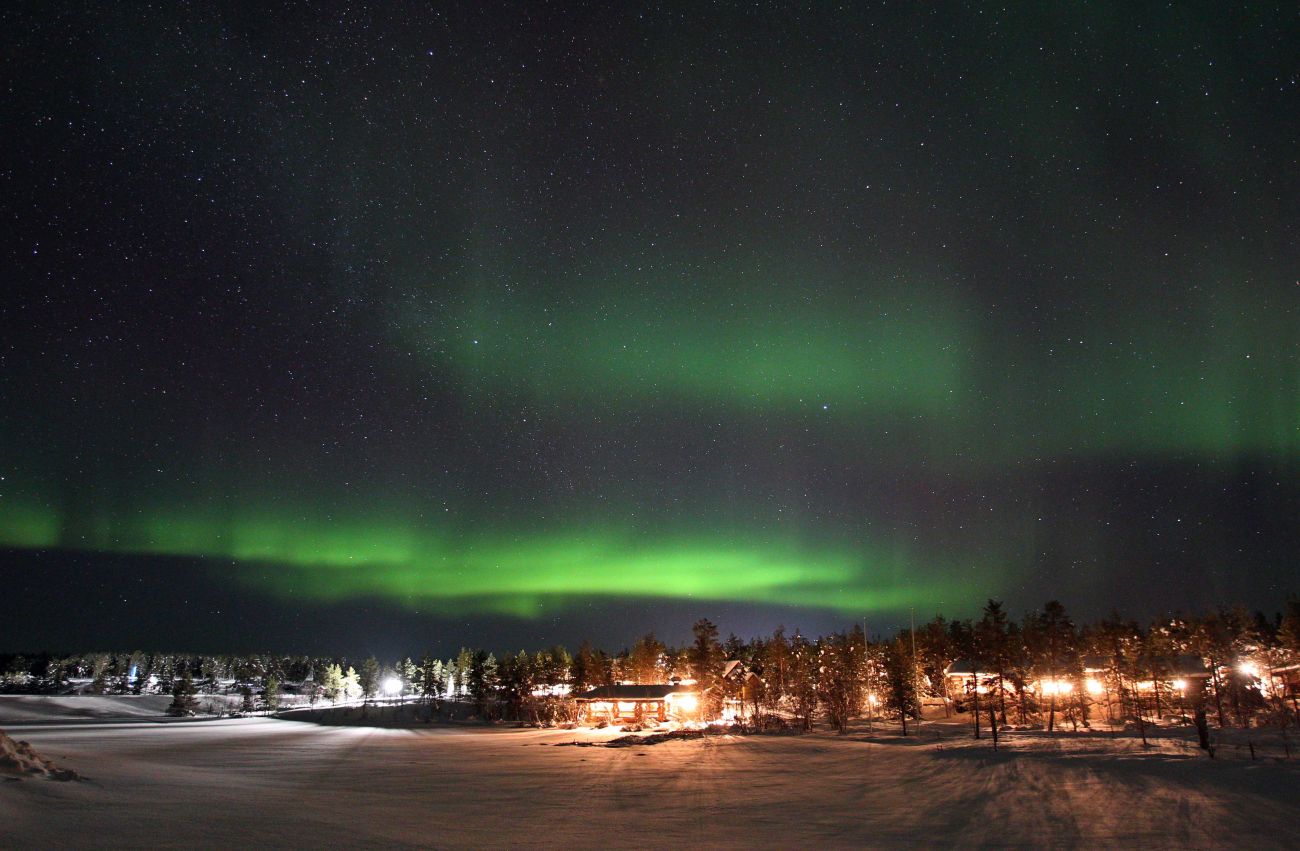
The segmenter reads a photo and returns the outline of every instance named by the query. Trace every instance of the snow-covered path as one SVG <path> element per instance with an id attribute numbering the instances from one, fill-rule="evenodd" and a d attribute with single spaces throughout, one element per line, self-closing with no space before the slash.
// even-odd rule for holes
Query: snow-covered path
<path id="1" fill-rule="evenodd" d="M 993 754 L 986 745 L 956 738 L 940 743 L 867 742 L 860 736 L 724 737 L 621 748 L 556 746 L 587 735 L 573 732 L 468 728 L 412 730 L 330 727 L 265 718 L 193 722 L 28 726 L 9 729 L 51 759 L 86 776 L 85 783 L 0 782 L 0 847 L 222 846 L 628 847 L 652 842 L 682 847 L 892 847 L 916 845 L 1062 847 L 1295 847 L 1294 826 L 1300 822 L 1300 772 L 1294 764 L 1209 760 L 1173 753 L 1133 755 L 1063 751 L 1051 742 Z"/>

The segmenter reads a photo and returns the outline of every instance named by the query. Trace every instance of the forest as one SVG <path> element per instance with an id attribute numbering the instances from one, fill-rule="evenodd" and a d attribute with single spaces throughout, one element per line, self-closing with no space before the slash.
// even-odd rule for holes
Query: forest
<path id="1" fill-rule="evenodd" d="M 650 632 L 614 654 L 585 643 L 574 653 L 561 646 L 508 653 L 465 647 L 448 659 L 429 653 L 392 660 L 333 658 L 273 654 L 221 655 L 141 651 L 0 655 L 0 694 L 172 694 L 174 714 L 195 714 L 204 696 L 223 696 L 219 711 L 235 714 L 269 713 L 301 707 L 398 703 L 421 709 L 424 718 L 539 725 L 572 724 L 578 717 L 575 698 L 601 685 L 678 683 L 699 693 L 698 723 L 721 722 L 756 731 L 806 731 L 823 724 L 843 733 L 854 720 L 865 718 L 900 724 L 903 735 L 926 711 L 968 715 L 974 736 L 997 735 L 999 729 L 1088 729 L 1100 723 L 1133 725 L 1144 735 L 1148 722 L 1194 723 L 1202 733 L 1211 725 L 1221 728 L 1295 724 L 1300 711 L 1300 598 L 1293 598 L 1273 617 L 1236 606 L 1195 616 L 1166 617 L 1144 625 L 1118 616 L 1078 625 L 1056 600 L 1015 620 L 998 601 L 989 600 L 977 619 L 951 620 L 938 616 L 887 636 L 868 637 L 861 624 L 817 638 L 783 628 L 745 641 L 732 633 L 724 639 L 710 619 L 696 622 L 690 643 L 671 647 Z"/>

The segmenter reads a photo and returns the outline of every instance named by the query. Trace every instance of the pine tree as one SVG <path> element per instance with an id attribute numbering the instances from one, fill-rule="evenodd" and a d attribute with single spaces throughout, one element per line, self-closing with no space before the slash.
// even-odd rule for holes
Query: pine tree
<path id="1" fill-rule="evenodd" d="M 638 639 L 628 656 L 625 672 L 625 677 L 638 684 L 651 684 L 663 682 L 662 659 L 664 647 L 651 632 Z"/>
<path id="2" fill-rule="evenodd" d="M 721 711 L 723 696 L 719 687 L 724 662 L 722 649 L 718 642 L 718 629 L 709 619 L 701 619 L 692 626 L 694 641 L 689 651 L 689 659 L 692 675 L 696 682 L 696 687 L 700 693 L 701 717 L 705 719 L 717 718 Z"/>
<path id="3" fill-rule="evenodd" d="M 849 721 L 860 714 L 863 686 L 865 640 L 860 627 L 856 627 L 852 633 L 837 633 L 819 641 L 818 699 L 830 721 L 840 734 L 847 733 Z"/>
<path id="4" fill-rule="evenodd" d="M 584 641 L 577 654 L 572 661 L 572 688 L 576 695 L 604 682 L 604 666 L 598 651 L 593 648 L 588 641 Z"/>
<path id="5" fill-rule="evenodd" d="M 469 694 L 469 674 L 474 664 L 474 652 L 467 647 L 461 647 L 459 654 L 456 654 L 456 663 L 452 674 L 454 685 L 452 692 L 457 700 L 463 699 L 465 695 Z"/>
<path id="6" fill-rule="evenodd" d="M 472 654 L 467 683 L 469 694 L 475 705 L 477 714 L 482 718 L 487 718 L 494 693 L 497 687 L 498 665 L 494 655 L 479 649 Z"/>
<path id="7" fill-rule="evenodd" d="M 774 632 L 771 639 L 764 644 L 761 656 L 761 675 L 763 682 L 763 687 L 761 700 L 764 711 L 774 717 L 788 694 L 791 659 L 790 645 L 785 636 L 784 626 L 780 626 Z"/>
<path id="8" fill-rule="evenodd" d="M 444 668 L 442 661 L 426 653 L 422 658 L 418 677 L 419 693 L 422 702 L 431 705 L 441 697 L 443 688 Z"/>
<path id="9" fill-rule="evenodd" d="M 251 687 L 246 683 L 240 683 L 239 690 L 241 697 L 241 713 L 246 714 L 253 714 L 256 710 L 255 698 Z"/>
<path id="10" fill-rule="evenodd" d="M 1009 664 L 1008 624 L 1006 615 L 1000 602 L 989 599 L 987 603 L 982 617 L 975 629 L 977 656 L 996 677 L 996 692 L 993 697 L 997 707 L 1000 723 L 1006 723 L 1005 700 L 1005 690 L 1004 685 Z"/>
<path id="11" fill-rule="evenodd" d="M 889 691 L 887 705 L 899 714 L 903 736 L 907 736 L 907 716 L 919 713 L 916 689 L 915 664 L 907 650 L 903 641 L 900 637 L 888 644 L 885 657 L 885 675 Z"/>
<path id="12" fill-rule="evenodd" d="M 341 684 L 341 689 L 343 697 L 348 700 L 353 700 L 362 695 L 362 689 L 359 683 L 359 678 L 355 669 L 350 665 L 346 670 L 342 677 Z"/>
<path id="13" fill-rule="evenodd" d="M 959 657 L 950 632 L 950 625 L 941 615 L 933 620 L 921 627 L 917 634 L 918 665 L 920 665 L 924 681 L 930 684 L 930 694 L 944 698 L 945 713 L 948 713 L 949 698 L 945 684 L 945 670 Z"/>
<path id="14" fill-rule="evenodd" d="M 408 687 L 414 688 L 417 684 L 420 673 L 420 669 L 409 657 L 405 657 L 398 664 L 396 668 L 396 676 Z M 401 702 L 404 703 L 406 689 L 404 688 L 401 694 Z"/>
<path id="15" fill-rule="evenodd" d="M 269 713 L 275 713 L 279 708 L 281 696 L 279 679 L 274 675 L 269 675 L 266 683 L 263 701 L 265 709 Z"/>
<path id="16" fill-rule="evenodd" d="M 1055 728 L 1058 695 L 1078 693 L 1081 668 L 1077 636 L 1074 625 L 1062 604 L 1057 601 L 1048 601 L 1040 613 L 1030 619 L 1033 626 L 1031 645 L 1034 665 L 1039 671 L 1049 700 L 1047 731 L 1052 732 Z"/>
<path id="17" fill-rule="evenodd" d="M 322 694 L 335 705 L 344 693 L 343 673 L 340 664 L 331 664 L 326 667 L 322 683 Z"/>
<path id="18" fill-rule="evenodd" d="M 111 666 L 109 654 L 97 653 L 92 656 L 90 662 L 92 677 L 91 692 L 95 694 L 102 694 L 107 692 L 110 686 L 111 674 Z"/>
<path id="19" fill-rule="evenodd" d="M 797 629 L 790 643 L 789 664 L 787 672 L 787 692 L 793 712 L 799 720 L 803 730 L 811 730 L 817 706 L 817 657 L 815 648 Z"/>
<path id="20" fill-rule="evenodd" d="M 194 715 L 197 711 L 198 705 L 195 696 L 195 688 L 190 674 L 187 669 L 180 678 L 173 683 L 172 694 L 173 699 L 167 710 L 168 714 L 174 716 L 187 716 Z"/>
<path id="21" fill-rule="evenodd" d="M 379 689 L 380 681 L 380 666 L 378 660 L 372 656 L 364 661 L 358 677 L 358 682 L 364 702 L 369 703 Z"/>

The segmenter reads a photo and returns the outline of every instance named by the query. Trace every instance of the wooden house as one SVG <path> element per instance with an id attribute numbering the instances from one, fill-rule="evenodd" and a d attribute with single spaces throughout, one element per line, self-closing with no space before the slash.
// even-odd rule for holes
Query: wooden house
<path id="1" fill-rule="evenodd" d="M 671 683 L 644 685 L 607 685 L 594 688 L 576 697 L 584 723 L 597 723 L 602 720 L 612 724 L 692 720 L 696 720 L 699 703 L 698 694 L 694 686 Z"/>

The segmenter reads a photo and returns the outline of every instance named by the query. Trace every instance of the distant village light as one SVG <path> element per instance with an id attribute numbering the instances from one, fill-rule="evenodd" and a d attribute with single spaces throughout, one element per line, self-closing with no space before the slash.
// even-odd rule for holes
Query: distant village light
<path id="1" fill-rule="evenodd" d="M 398 694 L 403 690 L 404 684 L 400 678 L 396 677 L 390 677 L 385 679 L 382 685 L 383 691 L 390 696 L 394 696 Z"/>

